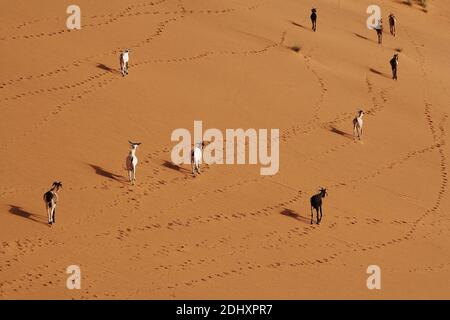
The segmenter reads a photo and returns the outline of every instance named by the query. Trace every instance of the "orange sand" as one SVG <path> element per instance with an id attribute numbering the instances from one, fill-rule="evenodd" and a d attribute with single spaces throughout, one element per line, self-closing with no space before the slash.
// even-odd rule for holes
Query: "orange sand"
<path id="1" fill-rule="evenodd" d="M 376 33 L 365 28 L 367 0 L 283 0 L 179 0 L 76 1 L 82 12 L 82 29 L 68 32 L 65 26 L 67 4 L 54 0 L 34 2 L 19 0 L 1 3 L 0 44 L 1 48 L 0 103 L 0 297 L 4 299 L 169 298 L 289 298 L 450 298 L 450 265 L 448 176 L 450 151 L 447 145 L 450 71 L 450 2 L 443 0 L 429 1 L 427 14 L 416 4 L 410 7 L 399 1 L 380 1 L 387 33 L 387 14 L 395 12 L 398 22 L 396 39 L 385 32 L 383 46 L 376 44 Z M 270 177 L 259 176 L 259 165 L 210 165 L 197 179 L 190 176 L 190 166 L 175 167 L 170 163 L 171 131 L 177 128 L 192 128 L 194 120 L 202 120 L 205 128 L 280 128 L 280 173 Z M 55 179 L 63 182 L 55 225 L 49 228 L 42 197 Z M 129 148 L 127 139 L 141 141 L 136 187 L 125 182 L 124 160 Z M 330 195 L 324 199 L 324 217 L 320 226 L 309 224 L 309 198 L 321 186 L 327 187 Z M 351 120 L 361 106 L 366 112 L 363 142 L 353 142 Z M 66 267 L 79 264 L 82 275 L 82 290 L 66 289 Z M 382 290 L 368 290 L 366 268 L 373 264 L 382 267 Z M 131 48 L 129 77 L 122 78 L 118 72 L 118 49 Z M 400 52 L 399 82 L 391 80 L 389 61 L 397 48 Z M 318 7 L 318 32 L 310 31 L 309 11 L 312 6 Z"/>

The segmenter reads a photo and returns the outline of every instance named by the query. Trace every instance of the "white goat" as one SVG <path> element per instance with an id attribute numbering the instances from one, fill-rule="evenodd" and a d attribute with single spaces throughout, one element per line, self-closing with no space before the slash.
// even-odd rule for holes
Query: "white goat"
<path id="1" fill-rule="evenodd" d="M 53 183 L 52 188 L 43 195 L 43 199 L 45 203 L 47 213 L 48 217 L 48 223 L 51 225 L 57 221 L 55 220 L 56 214 L 56 205 L 58 200 L 58 196 L 57 193 L 62 186 L 62 183 L 58 181 Z"/>
<path id="2" fill-rule="evenodd" d="M 202 157 L 203 149 L 206 145 L 207 144 L 203 141 L 196 144 L 191 152 L 191 158 L 192 174 L 195 178 L 195 173 L 196 171 L 199 175 L 200 173 L 200 165 L 202 161 Z"/>
<path id="3" fill-rule="evenodd" d="M 123 76 L 128 75 L 128 70 L 129 54 L 130 50 L 128 49 L 124 50 L 126 51 L 121 52 L 120 57 L 120 67 L 122 75 Z"/>
<path id="4" fill-rule="evenodd" d="M 137 156 L 136 158 L 136 153 L 137 147 L 142 143 L 134 143 L 130 141 L 128 141 L 131 146 L 131 148 L 129 154 L 126 159 L 126 168 L 128 172 L 129 181 L 130 181 L 132 185 L 134 185 L 136 180 L 136 168 L 138 161 Z"/>
<path id="5" fill-rule="evenodd" d="M 356 117 L 353 120 L 353 127 L 354 135 L 355 139 L 357 136 L 360 140 L 363 133 L 363 117 L 364 113 L 363 110 L 361 110 L 357 113 Z"/>

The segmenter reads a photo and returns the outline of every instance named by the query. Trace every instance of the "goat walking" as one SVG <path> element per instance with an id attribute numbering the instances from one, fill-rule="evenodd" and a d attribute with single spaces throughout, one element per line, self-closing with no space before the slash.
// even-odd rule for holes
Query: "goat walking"
<path id="1" fill-rule="evenodd" d="M 199 175 L 201 173 L 200 170 L 200 165 L 202 161 L 202 157 L 203 149 L 206 145 L 207 144 L 204 141 L 197 143 L 194 147 L 191 152 L 191 160 L 192 174 L 195 178 L 196 174 L 195 173 L 196 171 Z"/>
<path id="2" fill-rule="evenodd" d="M 210 144 L 212 142 L 203 141 L 198 143 L 197 143 L 194 147 L 191 152 L 191 160 L 192 174 L 195 178 L 196 174 L 195 173 L 196 171 L 199 175 L 200 173 L 200 165 L 202 161 L 203 152 L 203 148 Z"/>
<path id="3" fill-rule="evenodd" d="M 316 8 L 312 8 L 311 11 L 312 12 L 310 16 L 311 21 L 312 25 L 312 29 L 315 33 L 316 29 L 317 21 L 317 10 Z"/>
<path id="4" fill-rule="evenodd" d="M 127 48 L 125 51 L 121 52 L 120 57 L 120 67 L 122 75 L 123 76 L 128 75 L 129 56 L 129 51 Z"/>
<path id="5" fill-rule="evenodd" d="M 389 16 L 389 22 L 391 36 L 392 34 L 395 38 L 396 32 L 396 19 L 395 15 L 391 13 Z"/>
<path id="6" fill-rule="evenodd" d="M 45 204 L 48 217 L 48 224 L 52 225 L 52 224 L 56 222 L 55 218 L 56 216 L 56 205 L 58 201 L 58 194 L 57 194 L 60 188 L 62 188 L 62 183 L 58 181 L 59 182 L 53 182 L 51 189 L 44 194 L 43 197 Z"/>
<path id="7" fill-rule="evenodd" d="M 392 79 L 397 80 L 397 70 L 399 62 L 398 61 L 398 54 L 394 54 L 393 58 L 390 61 L 392 72 Z"/>
<path id="8" fill-rule="evenodd" d="M 327 194 L 327 193 L 326 189 L 322 188 L 321 188 L 319 193 L 312 196 L 310 200 L 311 206 L 311 224 L 313 224 L 313 209 L 317 210 L 316 211 L 317 224 L 321 223 L 322 217 L 322 198 L 324 198 Z"/>
<path id="9" fill-rule="evenodd" d="M 138 160 L 136 156 L 136 152 L 137 148 L 141 143 L 134 143 L 130 141 L 128 141 L 131 146 L 131 148 L 129 154 L 126 159 L 126 168 L 128 172 L 129 181 L 130 181 L 132 185 L 134 185 L 136 180 L 136 167 L 138 163 Z"/>
<path id="10" fill-rule="evenodd" d="M 382 19 L 380 19 L 377 26 L 375 28 L 377 35 L 378 39 L 378 43 L 381 44 L 382 44 L 383 28 Z"/>
<path id="11" fill-rule="evenodd" d="M 363 133 L 363 118 L 364 114 L 363 110 L 360 110 L 357 114 L 355 118 L 353 120 L 353 129 L 355 140 L 356 138 L 356 137 L 360 140 Z"/>

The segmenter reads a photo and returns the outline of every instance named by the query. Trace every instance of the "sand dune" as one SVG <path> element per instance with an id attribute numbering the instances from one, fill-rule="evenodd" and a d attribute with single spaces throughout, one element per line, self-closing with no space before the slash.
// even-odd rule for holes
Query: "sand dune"
<path id="1" fill-rule="evenodd" d="M 55 0 L 35 2 L 20 0 L 0 4 L 1 11 L 0 140 L 0 298 L 5 299 L 54 299 L 131 298 L 135 299 L 276 298 L 449 298 L 448 272 L 450 267 L 448 173 L 449 163 L 447 107 L 449 103 L 450 5 L 444 0 L 428 1 L 426 13 L 416 1 L 410 6 L 398 1 L 379 0 L 385 24 L 391 11 L 398 18 L 397 36 L 392 38 L 386 25 L 383 44 L 378 45 L 375 32 L 366 28 L 366 8 L 372 1 L 174 0 L 80 1 L 82 30 L 66 29 L 66 6 Z M 171 132 L 178 127 L 193 130 L 194 120 L 202 120 L 205 128 L 280 128 L 280 169 L 275 176 L 260 176 L 260 165 L 206 165 L 200 177 L 192 178 L 189 165 L 174 165 L 171 160 Z M 63 182 L 57 213 L 57 223 L 49 227 L 42 197 L 56 179 Z M 136 187 L 129 185 L 123 163 L 129 148 L 127 140 L 141 141 Z M 309 199 L 322 186 L 327 187 L 322 224 L 310 225 Z M 66 267 L 78 264 L 82 274 L 81 290 L 66 289 Z M 368 265 L 381 266 L 382 290 L 369 290 L 366 285 Z M 352 119 L 360 108 L 366 112 L 362 142 L 353 140 Z M 123 48 L 130 48 L 130 75 L 121 77 L 117 57 Z M 392 80 L 389 61 L 394 53 L 400 53 L 399 81 Z M 318 32 L 310 31 L 309 10 L 318 7 Z"/>

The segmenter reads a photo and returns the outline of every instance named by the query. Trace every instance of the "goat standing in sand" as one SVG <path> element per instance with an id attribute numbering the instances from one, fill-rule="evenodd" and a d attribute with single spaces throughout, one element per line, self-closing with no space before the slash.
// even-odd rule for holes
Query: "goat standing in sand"
<path id="1" fill-rule="evenodd" d="M 322 198 L 324 198 L 327 194 L 327 193 L 326 189 L 322 188 L 321 188 L 318 194 L 313 195 L 310 200 L 311 206 L 311 224 L 313 224 L 313 209 L 317 210 L 316 211 L 317 223 L 318 224 L 321 222 L 322 218 Z"/>
<path id="2" fill-rule="evenodd" d="M 191 160 L 192 174 L 195 178 L 196 175 L 195 173 L 196 171 L 199 175 L 200 173 L 200 165 L 202 161 L 203 148 L 208 144 L 204 141 L 197 143 L 194 147 L 191 152 Z"/>
<path id="3" fill-rule="evenodd" d="M 127 48 L 125 51 L 121 52 L 120 57 L 120 67 L 122 75 L 123 76 L 128 75 L 129 50 Z"/>
<path id="4" fill-rule="evenodd" d="M 392 79 L 397 80 L 397 70 L 399 62 L 398 61 L 398 54 L 394 54 L 393 58 L 390 61 L 392 72 Z"/>
<path id="5" fill-rule="evenodd" d="M 52 188 L 43 195 L 43 199 L 45 203 L 47 213 L 48 217 L 48 223 L 51 225 L 57 221 L 55 220 L 56 214 L 56 206 L 58 199 L 58 195 L 57 193 L 62 186 L 62 183 L 58 181 L 59 182 L 53 182 Z"/>
<path id="6" fill-rule="evenodd" d="M 375 28 L 377 35 L 378 39 L 378 43 L 381 44 L 382 44 L 383 27 L 382 20 L 383 19 L 380 19 L 377 26 Z"/>
<path id="7" fill-rule="evenodd" d="M 396 30 L 396 19 L 395 15 L 391 13 L 389 16 L 389 22 L 391 36 L 392 34 L 395 38 Z"/>
<path id="8" fill-rule="evenodd" d="M 317 10 L 316 8 L 312 8 L 311 11 L 312 12 L 310 16 L 312 24 L 312 29 L 315 33 L 316 29 L 317 17 Z"/>
<path id="9" fill-rule="evenodd" d="M 356 138 L 356 137 L 360 140 L 363 133 L 363 118 L 364 114 L 363 110 L 360 110 L 357 114 L 355 118 L 353 120 L 353 129 L 355 140 Z"/>
<path id="10" fill-rule="evenodd" d="M 128 141 L 131 146 L 131 148 L 128 156 L 126 159 L 126 168 L 128 172 L 129 181 L 130 181 L 132 185 L 134 185 L 136 180 L 136 168 L 138 161 L 137 156 L 136 158 L 136 153 L 137 147 L 142 143 L 134 143 L 130 141 Z"/>

